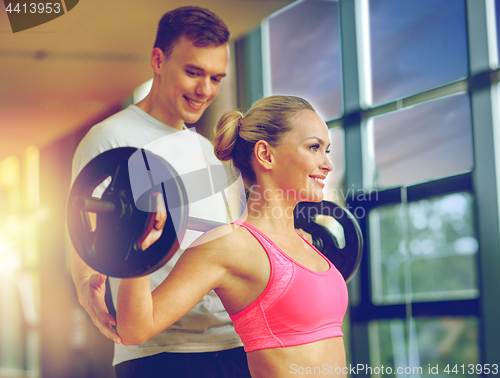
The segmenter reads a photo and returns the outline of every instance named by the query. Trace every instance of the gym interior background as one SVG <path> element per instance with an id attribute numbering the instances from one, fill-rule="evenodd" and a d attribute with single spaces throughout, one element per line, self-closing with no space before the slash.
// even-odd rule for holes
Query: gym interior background
<path id="1" fill-rule="evenodd" d="M 327 198 L 348 206 L 358 218 L 364 234 L 364 257 L 359 272 L 349 284 L 350 306 L 344 326 L 349 365 L 364 366 L 356 375 L 378 377 L 385 375 L 382 367 L 402 368 L 398 377 L 430 376 L 429 368 L 438 365 L 442 376 L 480 376 L 485 364 L 500 364 L 500 300 L 496 292 L 500 286 L 500 195 L 499 60 L 500 0 L 310 0 L 294 2 L 285 0 L 207 0 L 188 3 L 208 7 L 225 20 L 233 33 L 231 63 L 220 96 L 198 123 L 192 126 L 206 136 L 223 111 L 237 107 L 244 110 L 260 97 L 272 94 L 300 95 L 311 101 L 330 126 L 333 169 L 325 193 Z M 69 188 L 72 155 L 80 139 L 92 125 L 137 100 L 151 76 L 149 56 L 158 19 L 165 12 L 187 2 L 85 0 L 61 18 L 30 30 L 12 34 L 4 11 L 0 10 L 0 311 L 0 377 L 111 377 L 112 342 L 101 336 L 77 301 L 68 266 L 68 239 L 65 227 L 65 203 Z M 442 373 L 448 364 L 451 373 Z"/>

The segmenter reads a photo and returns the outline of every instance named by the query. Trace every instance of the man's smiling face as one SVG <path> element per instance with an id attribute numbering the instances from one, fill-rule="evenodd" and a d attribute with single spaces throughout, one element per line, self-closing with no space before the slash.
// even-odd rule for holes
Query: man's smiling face
<path id="1" fill-rule="evenodd" d="M 159 70 L 160 78 L 159 95 L 160 105 L 165 118 L 165 123 L 173 127 L 178 127 L 184 123 L 195 123 L 219 93 L 222 78 L 226 76 L 226 69 L 228 61 L 228 45 L 224 44 L 219 46 L 197 47 L 190 41 L 183 36 L 176 44 L 168 58 L 164 57 Z M 159 50 L 159 54 L 164 54 Z"/>

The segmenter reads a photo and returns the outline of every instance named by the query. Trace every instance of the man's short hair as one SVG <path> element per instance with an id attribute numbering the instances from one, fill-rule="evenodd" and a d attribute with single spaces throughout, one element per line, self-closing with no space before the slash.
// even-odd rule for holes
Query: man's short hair
<path id="1" fill-rule="evenodd" d="M 156 39 L 154 46 L 160 48 L 168 59 L 175 45 L 181 37 L 185 37 L 197 47 L 219 46 L 228 42 L 230 35 L 229 31 L 225 23 L 216 15 L 207 9 L 193 6 L 184 6 L 165 13 L 159 23 Z"/>

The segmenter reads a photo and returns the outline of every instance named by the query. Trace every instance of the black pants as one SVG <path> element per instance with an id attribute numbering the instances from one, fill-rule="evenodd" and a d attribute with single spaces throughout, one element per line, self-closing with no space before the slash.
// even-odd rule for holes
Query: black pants
<path id="1" fill-rule="evenodd" d="M 116 378 L 148 378 L 152 377 L 179 378 L 250 378 L 246 355 L 242 347 L 239 348 L 215 352 L 195 353 L 163 353 L 133 360 L 126 361 L 115 366 Z"/>

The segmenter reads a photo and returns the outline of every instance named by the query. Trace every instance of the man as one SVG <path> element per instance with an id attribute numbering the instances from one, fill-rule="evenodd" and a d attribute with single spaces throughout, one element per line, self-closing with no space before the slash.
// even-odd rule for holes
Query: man
<path id="1" fill-rule="evenodd" d="M 196 7 L 181 7 L 165 14 L 160 21 L 151 60 L 154 76 L 151 91 L 144 100 L 121 111 L 92 128 L 79 145 L 73 160 L 73 181 L 81 169 L 94 157 L 109 149 L 127 146 L 143 148 L 171 135 L 176 144 L 157 150 L 178 172 L 201 163 L 212 164 L 217 162 L 210 143 L 202 137 L 186 129 L 185 123 L 195 123 L 218 94 L 221 82 L 226 74 L 229 32 L 222 20 L 208 10 Z M 95 324 L 105 336 L 115 341 L 115 353 L 113 362 L 117 377 L 148 377 L 158 375 L 165 377 L 249 377 L 245 354 L 228 316 L 218 298 L 213 292 L 204 297 L 192 311 L 171 327 L 140 346 L 124 346 L 114 328 L 116 321 L 109 313 L 104 302 L 106 277 L 90 268 L 73 249 L 71 253 L 71 272 L 77 291 L 80 304 L 86 309 Z M 190 213 L 198 217 L 225 217 L 224 202 L 211 198 L 207 201 L 189 205 Z M 178 258 L 179 252 L 167 265 L 151 275 L 151 291 L 162 282 Z M 184 249 L 197 237 L 188 231 L 180 250 Z M 111 291 L 115 301 L 119 279 L 110 279 Z"/>

